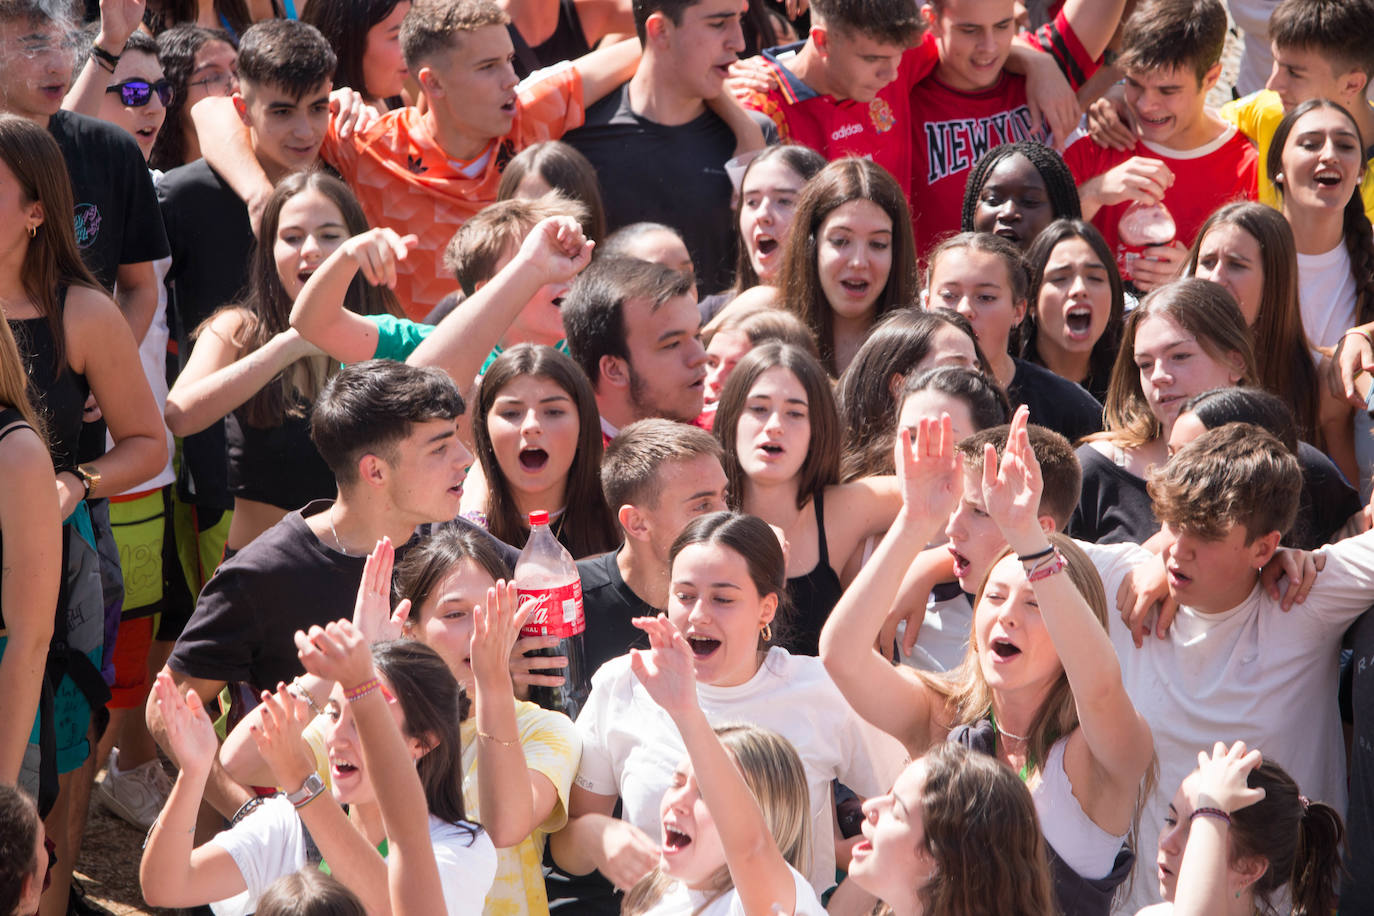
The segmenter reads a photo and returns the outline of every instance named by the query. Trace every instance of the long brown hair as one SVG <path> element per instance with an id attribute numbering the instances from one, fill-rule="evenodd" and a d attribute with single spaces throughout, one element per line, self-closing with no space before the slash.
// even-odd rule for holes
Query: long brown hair
<path id="1" fill-rule="evenodd" d="M 918 894 L 926 916 L 1051 916 L 1056 913 L 1046 846 L 1030 792 L 1018 776 L 995 759 L 948 741 L 933 746 L 920 760 L 926 774 L 919 806 L 925 846 L 935 865 L 928 881 Z"/>
<path id="2" fill-rule="evenodd" d="M 1258 376 L 1249 328 L 1230 294 L 1221 286 L 1208 280 L 1186 278 L 1157 287 L 1126 317 L 1121 343 L 1113 369 L 1104 408 L 1105 431 L 1087 438 L 1109 441 L 1126 448 L 1140 447 L 1162 434 L 1164 428 L 1151 410 L 1140 382 L 1140 372 L 1134 360 L 1134 346 L 1139 326 L 1147 317 L 1166 316 L 1196 338 L 1202 349 L 1215 359 L 1223 360 L 1233 353 L 1241 359 L 1242 375 L 1236 384 L 1252 384 Z"/>
<path id="3" fill-rule="evenodd" d="M 1366 324 L 1374 313 L 1374 230 L 1365 212 L 1361 188 L 1358 182 L 1343 211 L 1343 240 L 1348 252 L 1352 275 L 1357 291 L 1357 322 Z M 1308 99 L 1285 115 L 1277 127 L 1271 141 L 1266 162 L 1266 171 L 1270 180 L 1282 195 L 1283 190 L 1282 167 L 1282 154 L 1288 138 L 1296 121 L 1315 108 L 1327 108 L 1340 112 L 1348 119 L 1357 138 L 1359 150 L 1365 150 L 1367 140 L 1363 137 L 1358 124 L 1348 110 L 1338 103 L 1325 99 Z M 1361 155 L 1361 176 L 1366 167 Z"/>
<path id="4" fill-rule="evenodd" d="M 0 407 L 10 407 L 19 411 L 25 421 L 41 438 L 45 438 L 45 424 L 39 411 L 35 410 L 29 395 L 29 381 L 25 366 L 7 321 L 3 321 L 0 330 Z"/>
<path id="5" fill-rule="evenodd" d="M 808 182 L 826 166 L 826 160 L 822 155 L 808 147 L 795 144 L 783 143 L 768 147 L 751 161 L 741 177 L 741 189 L 732 212 L 734 232 L 738 235 L 735 279 L 731 289 L 737 294 L 760 284 L 760 280 L 749 256 L 747 239 L 742 238 L 740 220 L 744 205 L 743 183 L 756 166 L 776 158 L 804 182 Z"/>
<path id="6" fill-rule="evenodd" d="M 852 200 L 868 200 L 880 207 L 892 221 L 891 267 L 886 283 L 875 304 L 875 318 L 895 308 L 910 306 L 917 302 L 917 261 L 909 208 L 899 185 L 886 170 L 869 160 L 849 157 L 831 162 L 806 184 L 801 194 L 787 242 L 782 269 L 781 303 L 803 319 L 816 337 L 823 365 L 832 375 L 837 374 L 834 350 L 833 311 L 820 285 L 818 255 L 820 227 L 833 211 Z"/>
<path id="7" fill-rule="evenodd" d="M 66 351 L 59 288 L 81 286 L 105 292 L 83 262 L 76 242 L 73 218 L 74 196 L 62 151 L 48 131 L 23 118 L 0 114 L 0 158 L 14 175 L 24 204 L 42 204 L 44 219 L 27 243 L 20 271 L 20 279 L 26 294 L 47 321 L 54 341 L 56 366 L 59 376 L 66 364 Z"/>
<path id="8" fill-rule="evenodd" d="M 604 449 L 595 395 L 588 380 L 571 358 L 550 347 L 521 343 L 504 351 L 489 367 L 479 389 L 473 424 L 474 445 L 488 486 L 487 512 L 488 528 L 498 539 L 519 547 L 528 539 L 529 529 L 493 450 L 487 419 L 496 398 L 509 383 L 520 376 L 531 375 L 546 379 L 561 388 L 572 400 L 578 415 L 579 430 L 577 446 L 565 483 L 562 539 L 576 559 L 611 551 L 621 540 L 619 525 L 604 499 L 599 474 Z"/>
<path id="9" fill-rule="evenodd" d="M 754 349 L 743 357 L 731 373 L 721 394 L 712 432 L 721 443 L 724 453 L 723 464 L 728 480 L 728 499 L 732 508 L 739 509 L 743 505 L 746 477 L 738 456 L 737 425 L 753 385 L 767 370 L 774 368 L 786 368 L 800 381 L 807 394 L 811 432 L 808 450 L 799 473 L 796 503 L 798 509 L 804 508 L 823 489 L 838 482 L 843 436 L 836 401 L 825 371 L 815 357 L 803 350 L 787 344 L 771 342 Z"/>
<path id="10" fill-rule="evenodd" d="M 1251 236 L 1260 248 L 1263 291 L 1252 333 L 1258 372 L 1256 384 L 1282 397 L 1292 408 L 1301 439 L 1317 445 L 1319 437 L 1319 383 L 1302 322 L 1298 286 L 1298 270 L 1295 242 L 1291 227 L 1280 212 L 1268 206 L 1248 201 L 1229 203 L 1215 211 L 1201 227 L 1189 251 L 1187 274 L 1196 276 L 1201 245 L 1210 230 L 1223 226 L 1235 226 Z"/>
<path id="11" fill-rule="evenodd" d="M 365 215 L 349 187 L 337 179 L 318 171 L 292 173 L 277 184 L 264 209 L 259 236 L 250 264 L 248 293 L 242 304 L 225 307 L 242 311 L 245 317 L 233 341 L 242 356 L 252 353 L 289 328 L 292 301 L 282 283 L 273 253 L 282 210 L 287 202 L 298 195 L 315 190 L 338 207 L 350 237 L 369 230 Z M 251 426 L 265 428 L 280 425 L 287 415 L 304 416 L 326 382 L 339 368 L 338 361 L 319 355 L 297 361 L 264 386 L 243 405 L 244 415 Z M 388 288 L 370 286 L 360 272 L 350 284 L 343 303 L 347 309 L 363 315 L 401 315 L 397 298 Z M 197 332 L 206 327 L 213 316 Z"/>

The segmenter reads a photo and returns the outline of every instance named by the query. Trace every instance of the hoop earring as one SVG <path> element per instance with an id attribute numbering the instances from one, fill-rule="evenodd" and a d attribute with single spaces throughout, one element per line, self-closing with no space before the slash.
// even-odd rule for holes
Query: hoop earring
<path id="1" fill-rule="evenodd" d="M 765 642 L 771 642 L 772 637 L 771 624 L 766 622 L 761 629 L 760 633 L 761 639 Z"/>
<path id="2" fill-rule="evenodd" d="M 30 225 L 28 228 L 28 232 L 30 239 L 34 239 L 36 237 L 37 229 L 36 225 Z"/>

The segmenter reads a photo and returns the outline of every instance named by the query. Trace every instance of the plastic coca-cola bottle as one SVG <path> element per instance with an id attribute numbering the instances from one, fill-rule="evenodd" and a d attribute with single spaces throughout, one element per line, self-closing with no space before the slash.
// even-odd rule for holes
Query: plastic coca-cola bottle
<path id="1" fill-rule="evenodd" d="M 1168 245 L 1175 240 L 1177 233 L 1176 224 L 1170 212 L 1162 203 L 1148 204 L 1136 201 L 1129 206 L 1123 213 L 1118 223 L 1118 234 L 1123 251 L 1119 253 L 1119 267 L 1126 279 L 1131 277 L 1133 264 L 1142 257 L 1145 247 Z"/>
<path id="2" fill-rule="evenodd" d="M 561 640 L 556 646 L 526 653 L 530 656 L 566 656 L 567 667 L 540 670 L 536 673 L 563 676 L 564 684 L 558 687 L 531 686 L 529 699 L 545 708 L 562 712 L 575 719 L 587 698 L 590 686 L 583 642 L 585 620 L 580 577 L 573 558 L 549 530 L 549 515 L 547 511 L 533 511 L 529 516 L 531 532 L 516 564 L 514 578 L 521 603 L 528 597 L 538 598 L 538 605 L 531 611 L 522 628 L 521 636 L 558 636 Z"/>

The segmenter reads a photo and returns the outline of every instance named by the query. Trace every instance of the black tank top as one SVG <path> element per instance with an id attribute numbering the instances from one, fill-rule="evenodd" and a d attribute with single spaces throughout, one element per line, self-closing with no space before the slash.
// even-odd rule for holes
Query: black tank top
<path id="1" fill-rule="evenodd" d="M 300 508 L 313 500 L 334 498 L 336 494 L 335 478 L 310 438 L 308 417 L 286 415 L 281 425 L 265 428 L 252 426 L 245 420 L 241 411 L 236 411 L 225 418 L 225 429 L 228 446 L 228 475 L 230 491 L 233 496 L 265 503 L 290 511 Z"/>
<path id="2" fill-rule="evenodd" d="M 557 25 L 549 38 L 537 46 L 530 46 L 519 33 L 513 24 L 507 27 L 515 49 L 515 69 L 519 78 L 523 79 L 535 70 L 580 57 L 591 52 L 573 0 L 560 0 Z"/>
<path id="3" fill-rule="evenodd" d="M 843 592 L 838 574 L 830 567 L 824 521 L 823 492 L 817 492 L 814 501 L 817 529 L 819 558 L 815 567 L 808 574 L 787 579 L 787 592 L 792 605 L 785 627 L 781 628 L 781 645 L 794 655 L 818 656 L 819 652 L 819 636 L 824 624 Z"/>
<path id="4" fill-rule="evenodd" d="M 72 371 L 66 363 L 58 364 L 56 343 L 47 317 L 9 320 L 8 324 L 15 338 L 28 375 L 30 396 L 34 406 L 43 416 L 47 429 L 50 453 L 55 467 L 74 466 L 78 460 L 84 406 L 90 390 L 87 378 Z M 59 289 L 59 319 L 65 309 L 66 287 Z"/>

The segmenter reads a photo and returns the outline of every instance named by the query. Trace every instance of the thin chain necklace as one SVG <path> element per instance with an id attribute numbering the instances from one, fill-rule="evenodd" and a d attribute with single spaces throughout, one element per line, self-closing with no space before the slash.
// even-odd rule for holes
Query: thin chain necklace
<path id="1" fill-rule="evenodd" d="M 993 724 L 997 732 L 1002 736 L 1020 742 L 1025 742 L 1029 740 L 1027 736 L 1020 736 L 1009 732 L 1002 728 L 994 719 Z"/>
<path id="2" fill-rule="evenodd" d="M 334 505 L 331 505 L 327 513 L 327 519 L 329 523 L 331 534 L 336 543 L 338 550 L 346 556 L 351 557 L 361 556 L 351 552 L 346 548 L 338 534 L 335 526 L 333 513 Z"/>

